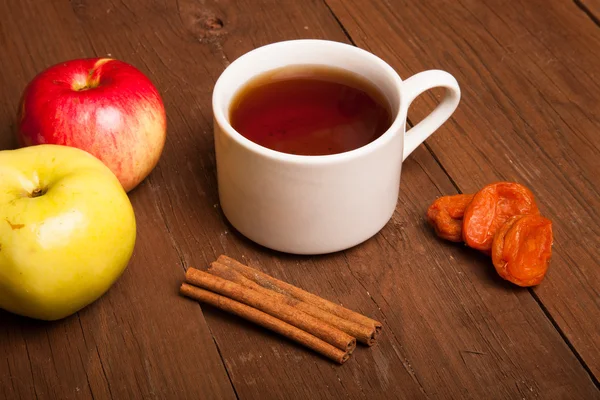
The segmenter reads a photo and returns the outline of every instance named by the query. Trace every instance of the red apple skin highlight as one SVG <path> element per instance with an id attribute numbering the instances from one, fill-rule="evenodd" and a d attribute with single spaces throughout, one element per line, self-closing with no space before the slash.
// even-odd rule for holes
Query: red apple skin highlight
<path id="1" fill-rule="evenodd" d="M 144 74 L 134 67 L 124 62 L 108 58 L 94 58 L 67 61 L 50 67 L 39 74 L 27 85 L 22 96 L 19 109 L 17 138 L 20 147 L 42 144 L 55 144 L 76 147 L 94 155 L 112 170 L 127 192 L 137 186 L 155 167 L 164 147 L 166 136 L 166 115 L 163 102 L 156 88 Z"/>

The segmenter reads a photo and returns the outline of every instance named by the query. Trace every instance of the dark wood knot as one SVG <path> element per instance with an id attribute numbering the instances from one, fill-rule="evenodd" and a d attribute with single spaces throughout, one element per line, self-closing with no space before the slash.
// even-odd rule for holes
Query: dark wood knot
<path id="1" fill-rule="evenodd" d="M 209 30 L 216 31 L 221 29 L 225 26 L 223 22 L 220 18 L 216 17 L 212 16 L 214 17 L 208 17 L 204 19 L 203 24 L 205 28 Z"/>

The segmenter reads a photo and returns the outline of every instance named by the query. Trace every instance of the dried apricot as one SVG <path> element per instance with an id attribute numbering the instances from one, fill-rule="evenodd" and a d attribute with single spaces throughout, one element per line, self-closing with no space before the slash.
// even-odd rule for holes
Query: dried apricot
<path id="1" fill-rule="evenodd" d="M 531 191 L 521 184 L 510 182 L 498 182 L 486 186 L 476 193 L 466 209 L 463 218 L 462 234 L 464 242 L 471 247 L 489 253 L 491 249 L 495 233 L 511 216 L 518 215 L 540 214 L 533 195 Z"/>
<path id="2" fill-rule="evenodd" d="M 433 202 L 427 211 L 427 219 L 430 225 L 432 225 L 437 235 L 444 239 L 455 242 L 462 242 L 462 219 L 466 208 L 473 198 L 473 194 L 457 194 L 459 195 L 444 196 L 439 198 Z"/>
<path id="3" fill-rule="evenodd" d="M 550 220 L 539 215 L 518 215 L 510 218 L 497 232 L 493 240 L 492 255 L 492 260 L 497 273 L 504 279 L 523 287 L 532 286 L 541 283 L 547 271 L 551 256 L 551 249 L 553 241 L 552 224 Z"/>

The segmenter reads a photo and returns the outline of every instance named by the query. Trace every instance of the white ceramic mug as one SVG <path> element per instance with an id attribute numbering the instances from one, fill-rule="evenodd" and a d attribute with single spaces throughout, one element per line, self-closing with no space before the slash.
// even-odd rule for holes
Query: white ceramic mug
<path id="1" fill-rule="evenodd" d="M 343 43 L 320 40 L 294 40 L 275 43 L 258 48 L 238 58 L 225 69 L 215 85 L 213 95 L 214 130 L 219 197 L 222 209 L 226 217 L 237 230 L 250 239 L 269 248 L 294 254 L 321 254 L 347 249 L 364 241 L 376 234 L 390 219 L 397 205 L 402 162 L 420 144 L 447 120 L 457 107 L 460 99 L 460 89 L 454 77 L 444 71 L 432 70 L 419 73 L 403 81 L 387 63 L 369 52 Z M 346 69 L 362 76 L 374 84 L 386 97 L 392 107 L 393 123 L 385 133 L 373 142 L 352 151 L 337 154 L 320 156 L 293 155 L 272 150 L 256 144 L 234 130 L 229 121 L 230 104 L 237 91 L 252 78 L 266 71 L 290 65 L 300 64 L 325 65 Z M 414 99 L 425 91 L 435 87 L 447 88 L 446 95 L 432 113 L 406 133 L 407 109 Z"/>

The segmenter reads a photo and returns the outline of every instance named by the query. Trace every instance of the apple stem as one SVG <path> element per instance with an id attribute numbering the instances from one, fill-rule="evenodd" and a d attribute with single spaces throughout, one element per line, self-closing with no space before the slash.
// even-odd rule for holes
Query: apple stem
<path id="1" fill-rule="evenodd" d="M 99 85 L 95 82 L 91 82 L 87 81 L 86 82 L 85 84 L 81 84 L 77 83 L 73 85 L 73 90 L 78 91 L 83 91 L 95 88 Z"/>
<path id="2" fill-rule="evenodd" d="M 45 192 L 45 190 L 41 188 L 37 188 L 33 190 L 30 196 L 32 198 L 34 198 L 42 196 Z"/>

